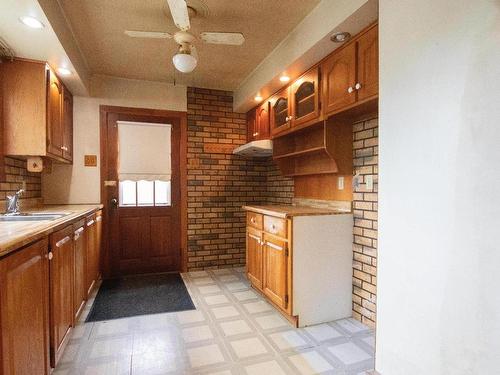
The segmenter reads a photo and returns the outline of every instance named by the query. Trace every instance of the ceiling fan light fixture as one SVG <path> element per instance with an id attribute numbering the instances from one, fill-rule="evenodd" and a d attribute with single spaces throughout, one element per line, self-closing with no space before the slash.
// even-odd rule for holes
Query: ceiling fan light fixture
<path id="1" fill-rule="evenodd" d="M 173 64 L 177 70 L 183 73 L 190 73 L 196 68 L 197 64 L 197 60 L 192 54 L 190 49 L 185 47 L 181 46 L 176 54 L 172 57 Z"/>

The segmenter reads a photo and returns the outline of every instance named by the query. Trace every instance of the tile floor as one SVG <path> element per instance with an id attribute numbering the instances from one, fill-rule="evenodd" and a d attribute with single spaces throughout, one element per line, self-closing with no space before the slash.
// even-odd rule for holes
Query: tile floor
<path id="1" fill-rule="evenodd" d="M 373 330 L 352 319 L 347 319 L 302 329 L 295 329 L 269 304 L 249 287 L 242 269 L 222 269 L 187 273 L 183 276 L 197 309 L 190 311 L 143 316 L 93 323 L 83 323 L 93 301 L 89 301 L 82 316 L 81 321 L 75 328 L 61 362 L 53 375 L 72 374 L 100 375 L 129 374 L 138 375 L 175 374 L 217 374 L 221 375 L 240 374 L 256 375 L 311 374 L 360 375 L 373 368 L 374 338 Z"/>

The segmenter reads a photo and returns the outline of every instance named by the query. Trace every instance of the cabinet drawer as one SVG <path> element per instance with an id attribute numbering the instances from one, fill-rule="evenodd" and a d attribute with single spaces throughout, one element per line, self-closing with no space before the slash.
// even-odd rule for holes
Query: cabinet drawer
<path id="1" fill-rule="evenodd" d="M 267 216 L 264 216 L 264 231 L 271 234 L 285 238 L 287 238 L 287 227 L 286 220 L 284 219 L 274 217 L 265 215 Z"/>
<path id="2" fill-rule="evenodd" d="M 263 219 L 262 214 L 260 214 L 252 212 L 247 212 L 247 226 L 249 226 L 261 230 L 262 228 Z"/>

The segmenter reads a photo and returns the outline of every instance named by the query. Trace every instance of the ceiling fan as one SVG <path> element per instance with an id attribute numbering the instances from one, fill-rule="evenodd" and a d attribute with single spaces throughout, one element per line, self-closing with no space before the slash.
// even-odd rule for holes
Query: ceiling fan
<path id="1" fill-rule="evenodd" d="M 167 0 L 174 23 L 180 30 L 173 34 L 165 32 L 126 30 L 125 34 L 131 37 L 138 38 L 169 39 L 173 38 L 179 46 L 178 51 L 173 57 L 172 61 L 176 69 L 183 73 L 188 73 L 193 71 L 197 65 L 198 56 L 194 44 L 197 38 L 192 34 L 187 31 L 190 29 L 190 22 L 188 8 L 186 0 Z M 234 45 L 239 45 L 243 44 L 245 40 L 243 34 L 238 32 L 202 32 L 199 37 L 203 42 L 211 44 Z"/>

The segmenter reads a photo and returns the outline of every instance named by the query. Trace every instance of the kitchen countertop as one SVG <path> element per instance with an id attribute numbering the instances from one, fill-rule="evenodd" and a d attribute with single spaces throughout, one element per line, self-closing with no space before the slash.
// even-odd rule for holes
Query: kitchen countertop
<path id="1" fill-rule="evenodd" d="M 297 205 L 258 205 L 254 206 L 243 206 L 244 210 L 255 212 L 263 214 L 277 217 L 286 218 L 296 216 L 328 215 L 344 214 L 348 214 L 352 213 L 351 211 L 339 209 L 331 209 Z"/>
<path id="2" fill-rule="evenodd" d="M 67 215 L 54 220 L 34 221 L 0 222 L 0 258 L 15 250 L 36 240 L 40 239 L 72 222 L 77 220 L 102 208 L 103 204 L 97 204 L 87 205 L 45 205 L 24 210 L 21 212 L 59 213 L 63 213 Z"/>

